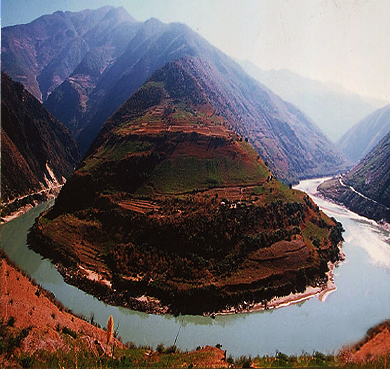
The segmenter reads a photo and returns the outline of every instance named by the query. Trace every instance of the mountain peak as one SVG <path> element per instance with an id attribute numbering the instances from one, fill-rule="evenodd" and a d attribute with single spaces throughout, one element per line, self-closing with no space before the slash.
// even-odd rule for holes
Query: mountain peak
<path id="1" fill-rule="evenodd" d="M 108 19 L 117 21 L 118 23 L 126 21 L 129 22 L 138 23 L 138 21 L 133 17 L 129 14 L 125 8 L 121 6 L 122 7 L 113 7 L 109 10 L 104 18 L 104 19 Z"/>

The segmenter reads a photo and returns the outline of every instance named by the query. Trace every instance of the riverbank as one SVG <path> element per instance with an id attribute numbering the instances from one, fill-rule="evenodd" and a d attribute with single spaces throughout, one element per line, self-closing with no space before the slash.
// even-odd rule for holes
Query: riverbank
<path id="1" fill-rule="evenodd" d="M 262 302 L 260 303 L 239 305 L 238 307 L 211 314 L 206 314 L 212 316 L 221 315 L 225 315 L 241 313 L 248 313 L 257 311 L 272 310 L 300 303 L 313 298 L 317 297 L 319 301 L 324 302 L 329 295 L 337 290 L 337 288 L 334 279 L 334 270 L 341 262 L 345 260 L 345 255 L 341 247 L 341 242 L 340 245 L 340 261 L 334 263 L 328 262 L 329 271 L 326 273 L 327 277 L 327 282 L 314 286 L 307 286 L 304 292 L 291 293 L 287 296 L 275 297 L 268 301 Z"/>
<path id="2" fill-rule="evenodd" d="M 87 351 L 97 355 L 101 354 L 108 357 L 112 356 L 114 348 L 124 348 L 123 344 L 115 338 L 107 345 L 107 333 L 102 329 L 74 315 L 59 301 L 55 299 L 54 295 L 42 288 L 26 274 L 22 272 L 1 252 L 0 288 L 1 292 L 0 305 L 0 317 L 2 325 L 0 338 L 3 344 L 0 353 L 0 366 L 7 367 L 12 367 L 26 356 L 41 352 L 54 352 L 58 351 L 69 352 L 73 347 L 73 340 L 69 340 L 69 336 L 78 340 L 79 349 L 83 348 Z M 16 341 L 21 342 L 17 348 Z M 12 342 L 15 347 L 11 346 Z"/>
<path id="3" fill-rule="evenodd" d="M 171 306 L 163 303 L 157 298 L 145 295 L 134 297 L 123 291 L 119 291 L 113 288 L 112 281 L 108 280 L 107 275 L 102 275 L 81 266 L 70 268 L 65 267 L 62 263 L 58 262 L 55 264 L 57 269 L 63 277 L 65 282 L 89 293 L 108 304 L 115 306 L 119 306 L 146 313 L 159 315 L 170 314 L 176 314 Z M 238 314 L 277 309 L 299 303 L 310 299 L 316 297 L 323 303 L 329 295 L 337 290 L 334 279 L 334 268 L 341 262 L 345 260 L 345 256 L 340 246 L 340 261 L 334 263 L 328 262 L 328 267 L 329 271 L 326 274 L 327 280 L 314 286 L 307 286 L 304 292 L 299 292 L 291 293 L 285 296 L 275 297 L 271 299 L 256 303 L 250 302 L 243 302 L 229 308 L 216 311 L 203 312 L 203 316 L 213 317 L 234 314 Z"/>
<path id="4" fill-rule="evenodd" d="M 384 205 L 369 197 L 359 192 L 353 187 L 344 183 L 342 177 L 336 177 L 327 180 L 319 185 L 317 189 L 321 196 L 327 200 L 333 201 L 336 204 L 344 206 L 350 210 L 364 217 L 374 220 L 379 224 L 383 224 L 385 228 L 390 218 L 390 209 Z"/>
<path id="5" fill-rule="evenodd" d="M 24 236 L 40 212 L 49 205 L 40 205 L 27 214 L 2 227 L 2 246 L 15 262 L 71 309 L 88 317 L 93 313 L 97 322 L 102 325 L 106 324 L 108 315 L 113 314 L 116 324 L 120 322 L 118 333 L 124 338 L 124 342 L 131 341 L 138 345 L 148 344 L 156 347 L 161 341 L 167 346 L 172 345 L 179 328 L 182 323 L 177 346 L 183 350 L 194 348 L 200 345 L 221 343 L 236 359 L 241 355 L 275 355 L 275 349 L 292 356 L 304 351 L 312 354 L 314 349 L 329 355 L 345 345 L 349 345 L 363 337 L 369 327 L 389 318 L 386 306 L 389 289 L 388 284 L 388 269 L 373 262 L 365 250 L 377 243 L 388 248 L 383 242 L 383 232 L 377 227 L 372 227 L 357 216 L 331 204 L 319 200 L 319 206 L 342 222 L 346 231 L 346 240 L 343 246 L 349 260 L 335 269 L 335 279 L 338 290 L 329 297 L 323 305 L 315 297 L 302 304 L 294 305 L 286 308 L 251 314 L 232 314 L 225 316 L 216 316 L 215 320 L 209 317 L 195 316 L 149 315 L 118 307 L 112 307 L 65 283 L 55 267 L 50 262 L 27 248 Z M 368 311 L 370 320 L 360 318 L 367 316 Z M 263 332 L 274 332 L 271 336 Z"/>
<path id="6" fill-rule="evenodd" d="M 242 356 L 234 358 L 221 348 L 221 345 L 199 347 L 193 351 L 180 352 L 175 346 L 165 347 L 161 344 L 156 347 L 137 347 L 131 343 L 126 346 L 115 338 L 107 345 L 107 332 L 70 313 L 68 309 L 55 299 L 52 294 L 37 285 L 2 254 L 0 280 L 1 297 L 0 301 L 1 335 L 0 365 L 5 368 L 26 368 L 54 367 L 69 368 L 79 367 L 99 368 L 103 366 L 115 367 L 119 365 L 131 367 L 197 367 L 220 368 L 225 367 L 238 368 L 246 365 L 256 368 L 274 366 L 293 367 L 317 365 L 323 367 L 358 367 L 383 368 L 389 359 L 390 345 L 390 321 L 385 322 L 368 331 L 366 337 L 359 342 L 332 355 L 324 355 L 317 351 L 312 354 L 303 354 L 299 356 L 288 356 L 279 352 L 274 356 L 252 357 Z"/>
<path id="7" fill-rule="evenodd" d="M 171 365 L 176 366 L 177 362 L 186 367 L 190 364 L 203 367 L 216 367 L 220 368 L 229 366 L 226 360 L 226 352 L 217 347 L 207 346 L 191 352 L 181 353 L 174 346 L 166 348 L 162 346 L 155 351 L 150 347 L 138 348 L 131 344 L 127 347 L 119 340 L 114 337 L 107 344 L 107 332 L 96 325 L 90 324 L 86 320 L 74 315 L 48 292 L 38 285 L 9 261 L 6 255 L 1 251 L 0 288 L 1 292 L 0 305 L 0 366 L 4 368 L 53 367 L 67 368 L 82 367 L 95 368 L 106 367 L 117 367 L 119 364 L 138 367 L 160 366 L 167 367 Z"/>
<path id="8" fill-rule="evenodd" d="M 43 203 L 56 198 L 64 184 L 53 184 L 53 185 L 37 192 L 22 196 L 18 198 L 12 200 L 8 202 L 2 202 L 1 207 L 1 224 L 4 224 L 13 220 L 28 212 L 39 204 Z"/>

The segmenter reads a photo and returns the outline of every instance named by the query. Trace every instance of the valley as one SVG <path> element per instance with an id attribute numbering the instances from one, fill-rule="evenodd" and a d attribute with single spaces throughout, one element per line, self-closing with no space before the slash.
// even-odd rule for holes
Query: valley
<path id="1" fill-rule="evenodd" d="M 385 88 L 375 91 L 386 74 L 374 79 L 365 67 L 355 74 L 353 93 L 348 92 L 347 69 L 357 72 L 360 58 L 350 41 L 355 21 L 342 38 L 345 47 L 319 50 L 322 38 L 332 41 L 334 26 L 323 32 L 347 8 L 325 9 L 324 1 L 315 10 L 310 2 L 297 6 L 286 2 L 283 7 L 255 2 L 227 16 L 221 5 L 185 8 L 191 28 L 176 14 L 184 5 L 167 12 L 155 6 L 156 18 L 151 18 L 145 2 L 132 13 L 131 1 L 119 8 L 111 5 L 83 10 L 80 3 L 58 5 L 56 13 L 44 14 L 50 7 L 30 3 L 31 17 L 19 24 L 7 21 L 2 29 L 1 232 L 0 366 L 11 367 L 192 367 L 353 366 L 368 365 L 387 366 L 389 342 L 388 306 L 390 257 L 390 142 L 388 93 Z M 211 24 L 227 42 L 228 47 L 209 34 Z M 289 16 L 306 27 L 290 28 Z M 329 63 L 325 54 L 340 62 L 337 68 Z M 306 49 L 322 59 L 312 60 Z M 348 47 L 349 59 L 341 62 Z M 352 59 L 356 68 L 345 68 Z M 367 74 L 366 85 L 358 78 Z M 293 42 L 299 33 L 302 41 Z M 136 11 L 145 9 L 145 17 Z"/>
<path id="2" fill-rule="evenodd" d="M 23 83 L 35 96 L 43 101 L 45 107 L 71 131 L 83 155 L 89 152 L 89 148 L 107 119 L 158 70 L 168 63 L 184 57 L 192 57 L 192 73 L 220 116 L 227 120 L 235 132 L 248 139 L 259 155 L 277 177 L 287 183 L 296 183 L 302 178 L 332 175 L 348 168 L 349 163 L 344 156 L 316 125 L 313 121 L 298 109 L 252 78 L 234 61 L 183 23 L 164 23 L 155 18 L 142 22 L 135 21 L 123 8 L 104 7 L 99 9 L 79 12 L 59 12 L 39 18 L 28 24 L 4 28 L 2 48 L 3 70 L 16 80 Z"/>
<path id="3" fill-rule="evenodd" d="M 44 202 L 51 198 L 55 198 L 66 179 L 73 171 L 80 159 L 80 154 L 76 143 L 70 133 L 64 125 L 47 112 L 40 102 L 36 99 L 25 89 L 23 85 L 14 81 L 2 71 L 1 81 L 2 87 L 1 105 L 2 109 L 1 151 L 1 170 L 2 174 L 1 189 L 1 208 L 2 222 L 24 212 L 39 203 Z"/>

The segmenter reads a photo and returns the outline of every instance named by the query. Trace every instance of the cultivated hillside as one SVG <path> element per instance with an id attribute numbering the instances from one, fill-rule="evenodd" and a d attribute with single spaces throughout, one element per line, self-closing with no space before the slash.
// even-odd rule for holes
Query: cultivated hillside
<path id="1" fill-rule="evenodd" d="M 251 304 L 265 302 L 275 296 L 304 291 L 307 285 L 320 286 L 327 281 L 327 261 L 336 262 L 339 257 L 338 243 L 341 239 L 341 225 L 325 216 L 305 194 L 294 190 L 276 180 L 249 143 L 231 129 L 231 122 L 222 116 L 208 97 L 208 91 L 201 85 L 196 64 L 204 62 L 196 58 L 184 58 L 168 64 L 154 74 L 107 122 L 84 160 L 62 190 L 53 209 L 40 216 L 30 236 L 31 247 L 61 264 L 60 270 L 67 280 L 111 303 L 156 313 L 177 312 L 196 314 L 224 309 L 234 309 L 245 301 Z M 96 283 L 85 274 L 85 269 L 102 275 L 102 283 Z"/>
<path id="2" fill-rule="evenodd" d="M 352 210 L 360 214 L 378 221 L 383 219 L 390 223 L 390 130 L 385 137 L 374 147 L 358 165 L 340 179 L 329 181 L 320 186 L 320 190 L 324 195 L 344 204 Z M 352 186 L 354 190 L 349 187 Z"/>
<path id="3" fill-rule="evenodd" d="M 27 25 L 5 28 L 3 54 L 8 61 L 6 66 L 14 76 L 19 78 L 34 66 L 27 65 L 23 73 L 9 67 L 22 64 L 18 55 L 31 48 L 30 40 L 35 45 L 41 45 L 40 38 L 35 36 L 36 23 L 44 30 L 45 36 L 51 40 L 64 34 L 72 40 L 66 38 L 60 52 L 50 43 L 50 47 L 33 49 L 34 59 L 44 57 L 48 71 L 34 71 L 46 106 L 52 114 L 62 121 L 76 137 L 82 152 L 86 152 L 107 118 L 112 114 L 158 69 L 167 63 L 183 56 L 200 57 L 205 63 L 194 65 L 199 75 L 208 76 L 201 81 L 203 88 L 208 88 L 208 97 L 223 116 L 230 121 L 236 132 L 249 138 L 263 160 L 267 162 L 277 176 L 287 182 L 296 181 L 300 178 L 327 175 L 346 169 L 347 165 L 343 156 L 325 136 L 308 118 L 292 105 L 286 103 L 266 88 L 251 78 L 233 61 L 186 26 L 178 23 L 164 24 L 154 18 L 142 23 L 134 21 L 123 9 L 102 8 L 98 10 L 78 13 L 57 13 L 43 17 Z M 55 73 L 64 59 L 63 50 L 69 50 L 69 55 L 78 55 L 66 64 L 67 68 Z M 87 19 L 93 19 L 80 30 L 74 19 Z M 29 42 L 22 41 L 31 26 Z M 74 45 L 77 39 L 77 45 L 84 45 L 83 51 Z M 18 63 L 11 62 L 17 57 Z M 22 48 L 14 46 L 22 44 Z"/>
<path id="4" fill-rule="evenodd" d="M 1 143 L 1 170 L 2 218 L 28 204 L 32 204 L 36 201 L 44 201 L 49 196 L 53 196 L 58 193 L 60 186 L 65 183 L 65 179 L 71 174 L 80 160 L 78 148 L 69 131 L 58 121 L 49 114 L 39 101 L 24 89 L 23 85 L 11 80 L 3 71 L 1 82 L 2 88 L 1 100 L 2 118 Z"/>
<path id="5" fill-rule="evenodd" d="M 337 145 L 347 156 L 352 161 L 356 163 L 363 158 L 374 148 L 390 129 L 390 105 L 387 105 L 364 118 L 347 132 L 345 134 L 339 141 Z"/>

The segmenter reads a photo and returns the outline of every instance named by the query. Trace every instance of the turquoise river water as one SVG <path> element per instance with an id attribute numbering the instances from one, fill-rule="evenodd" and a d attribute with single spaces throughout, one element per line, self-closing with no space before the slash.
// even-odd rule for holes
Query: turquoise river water
<path id="1" fill-rule="evenodd" d="M 131 341 L 138 345 L 148 345 L 154 347 L 161 343 L 167 346 L 172 345 L 178 333 L 177 346 L 182 349 L 194 349 L 199 346 L 222 344 L 222 348 L 234 356 L 275 354 L 276 350 L 290 355 L 316 351 L 327 353 L 335 353 L 338 349 L 361 339 L 369 328 L 390 317 L 390 234 L 372 222 L 349 211 L 342 207 L 316 197 L 315 190 L 321 179 L 303 181 L 296 187 L 310 194 L 317 203 L 329 216 L 333 216 L 342 223 L 345 229 L 343 249 L 347 259 L 337 267 L 334 273 L 337 290 L 329 295 L 323 303 L 314 297 L 307 301 L 273 310 L 223 316 L 218 316 L 214 319 L 200 316 L 161 316 L 142 313 L 119 307 L 110 306 L 66 283 L 51 262 L 27 248 L 26 243 L 27 234 L 35 219 L 41 212 L 53 204 L 53 200 L 40 205 L 1 227 L 1 246 L 9 256 L 15 262 L 45 288 L 52 292 L 65 305 L 74 311 L 89 318 L 93 312 L 95 321 L 104 327 L 109 316 L 113 315 L 116 330 L 124 342 Z"/>

